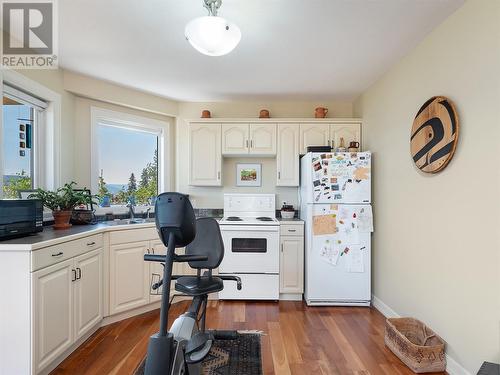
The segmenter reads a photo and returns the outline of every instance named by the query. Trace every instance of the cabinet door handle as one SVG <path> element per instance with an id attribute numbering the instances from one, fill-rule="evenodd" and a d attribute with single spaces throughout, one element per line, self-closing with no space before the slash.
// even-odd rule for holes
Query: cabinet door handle
<path id="1" fill-rule="evenodd" d="M 72 282 L 76 281 L 77 277 L 76 278 L 77 273 L 76 275 L 76 270 L 74 269 L 70 270 L 72 271 L 72 280 L 71 280 Z"/>
<path id="2" fill-rule="evenodd" d="M 250 147 L 249 146 L 249 142 L 250 141 L 246 140 L 246 148 Z"/>
<path id="3" fill-rule="evenodd" d="M 77 280 L 81 279 L 82 275 L 82 273 L 81 268 L 77 267 L 78 275 L 77 273 L 76 280 Z"/>
<path id="4" fill-rule="evenodd" d="M 281 247 L 281 251 L 283 254 L 283 250 L 284 246 L 282 242 Z"/>
<path id="5" fill-rule="evenodd" d="M 288 232 L 296 232 L 296 230 L 295 229 L 291 230 L 293 229 L 289 229 Z"/>
<path id="6" fill-rule="evenodd" d="M 59 257 L 63 255 L 64 254 L 61 250 L 60 252 L 53 254 L 52 253 L 52 257 Z"/>
<path id="7" fill-rule="evenodd" d="M 253 148 L 253 140 L 250 140 L 250 148 Z"/>
<path id="8" fill-rule="evenodd" d="M 87 243 L 87 246 L 91 246 L 96 244 L 97 243 L 93 241 L 89 243 Z"/>
<path id="9" fill-rule="evenodd" d="M 278 173 L 278 179 L 281 179 L 281 174 L 279 170 Z"/>
<path id="10" fill-rule="evenodd" d="M 219 170 L 218 172 L 218 179 L 219 181 L 221 177 L 221 173 Z"/>

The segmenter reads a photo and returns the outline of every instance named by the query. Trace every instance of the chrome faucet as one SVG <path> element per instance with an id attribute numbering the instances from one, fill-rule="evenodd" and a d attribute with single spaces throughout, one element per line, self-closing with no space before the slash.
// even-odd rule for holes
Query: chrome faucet
<path id="1" fill-rule="evenodd" d="M 146 211 L 146 219 L 150 219 L 150 212 L 152 208 L 150 207 L 148 207 Z"/>
<path id="2" fill-rule="evenodd" d="M 127 206 L 129 209 L 129 211 L 130 219 L 134 219 L 135 217 L 134 204 L 131 202 L 130 201 L 127 205 Z"/>

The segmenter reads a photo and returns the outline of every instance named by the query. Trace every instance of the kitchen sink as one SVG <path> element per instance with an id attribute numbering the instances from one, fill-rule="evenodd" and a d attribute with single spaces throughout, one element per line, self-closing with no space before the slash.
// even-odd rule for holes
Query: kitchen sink
<path id="1" fill-rule="evenodd" d="M 106 225 L 114 226 L 121 225 L 128 225 L 139 224 L 152 223 L 156 222 L 154 218 L 142 219 L 144 218 L 134 218 L 132 219 L 119 219 L 105 222 Z"/>

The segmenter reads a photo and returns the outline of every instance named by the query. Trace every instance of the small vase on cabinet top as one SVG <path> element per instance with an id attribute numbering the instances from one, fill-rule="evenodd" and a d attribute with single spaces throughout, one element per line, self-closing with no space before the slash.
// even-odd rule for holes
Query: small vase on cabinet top
<path id="1" fill-rule="evenodd" d="M 317 107 L 315 110 L 315 118 L 325 118 L 327 116 L 328 112 L 328 108 L 321 107 Z"/>

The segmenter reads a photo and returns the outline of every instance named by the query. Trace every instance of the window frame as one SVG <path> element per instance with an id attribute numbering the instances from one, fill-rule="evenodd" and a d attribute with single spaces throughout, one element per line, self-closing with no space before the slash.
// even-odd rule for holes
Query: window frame
<path id="1" fill-rule="evenodd" d="M 39 98 L 46 107 L 42 112 L 35 110 L 35 122 L 38 125 L 33 129 L 36 144 L 34 157 L 35 161 L 33 168 L 33 186 L 48 189 L 54 189 L 60 185 L 61 171 L 60 148 L 61 118 L 61 95 L 51 90 L 39 83 L 17 72 L 8 70 L 4 70 L 0 72 L 0 89 L 3 97 L 4 89 L 4 84 L 24 92 L 29 93 L 30 97 Z M 3 103 L 0 103 L 0 145 L 3 139 Z M 0 175 L 3 175 L 3 154 L 0 152 Z M 0 178 L 0 198 L 3 198 L 3 178 Z"/>
<path id="2" fill-rule="evenodd" d="M 172 182 L 169 159 L 170 151 L 169 143 L 170 141 L 170 122 L 153 119 L 146 117 L 93 106 L 91 108 L 91 172 L 91 190 L 93 194 L 97 194 L 98 186 L 99 167 L 98 160 L 98 126 L 101 124 L 131 130 L 147 132 L 158 135 L 158 192 L 167 191 L 170 187 Z M 111 207 L 99 208 L 96 212 L 111 212 L 115 213 L 122 212 L 125 205 L 115 205 Z"/>

